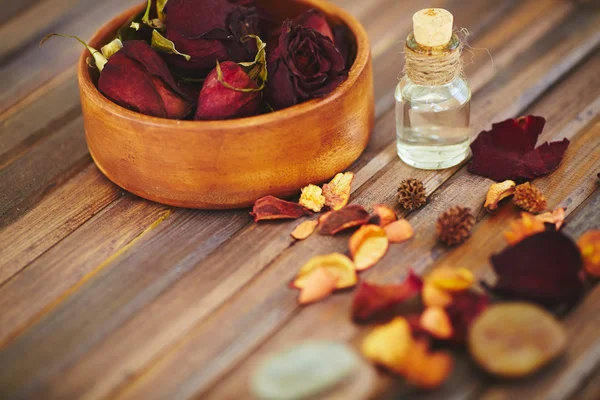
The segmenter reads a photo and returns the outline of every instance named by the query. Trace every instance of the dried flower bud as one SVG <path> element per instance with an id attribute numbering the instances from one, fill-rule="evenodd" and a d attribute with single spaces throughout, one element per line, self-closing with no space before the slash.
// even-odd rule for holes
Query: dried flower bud
<path id="1" fill-rule="evenodd" d="M 417 179 L 408 179 L 401 182 L 398 192 L 398 202 L 404 209 L 409 210 L 413 210 L 422 206 L 426 201 L 425 187 L 421 181 Z"/>
<path id="2" fill-rule="evenodd" d="M 475 222 L 474 216 L 470 213 L 470 209 L 458 206 L 456 206 L 447 210 L 441 214 L 437 221 L 436 228 L 437 236 L 439 240 L 448 245 L 453 245 L 460 244 L 470 236 L 470 232 Z"/>
<path id="3" fill-rule="evenodd" d="M 515 190 L 516 183 L 511 180 L 506 180 L 506 181 L 499 183 L 492 184 L 489 189 L 487 194 L 486 199 L 484 206 L 488 212 L 495 211 L 498 207 L 498 203 L 503 199 L 514 194 Z"/>
<path id="4" fill-rule="evenodd" d="M 545 210 L 547 204 L 544 196 L 540 190 L 529 182 L 527 182 L 516 187 L 513 201 L 517 206 L 526 211 L 533 213 L 539 213 Z"/>

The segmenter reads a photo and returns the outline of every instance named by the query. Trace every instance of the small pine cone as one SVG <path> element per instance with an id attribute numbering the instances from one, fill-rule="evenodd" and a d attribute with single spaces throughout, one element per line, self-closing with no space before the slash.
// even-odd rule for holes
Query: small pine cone
<path id="1" fill-rule="evenodd" d="M 516 187 L 513 199 L 514 204 L 520 208 L 531 213 L 539 213 L 545 210 L 547 205 L 545 197 L 540 190 L 529 182 L 527 182 Z"/>
<path id="2" fill-rule="evenodd" d="M 422 182 L 417 179 L 408 179 L 401 182 L 398 191 L 398 202 L 404 209 L 409 210 L 413 210 L 420 207 L 425 204 L 426 200 L 425 188 Z"/>
<path id="3" fill-rule="evenodd" d="M 440 215 L 437 221 L 436 230 L 438 239 L 449 246 L 459 244 L 466 240 L 470 235 L 471 230 L 475 222 L 474 216 L 470 213 L 470 209 L 458 206 L 450 208 Z"/>

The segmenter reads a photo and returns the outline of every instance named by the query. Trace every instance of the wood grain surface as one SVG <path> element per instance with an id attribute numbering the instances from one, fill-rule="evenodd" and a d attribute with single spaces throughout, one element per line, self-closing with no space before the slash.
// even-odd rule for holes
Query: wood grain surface
<path id="1" fill-rule="evenodd" d="M 269 354 L 309 338 L 332 339 L 358 345 L 367 328 L 350 323 L 349 311 L 353 293 L 341 293 L 309 307 L 297 306 L 297 293 L 286 286 L 302 263 L 314 255 L 346 250 L 348 234 L 295 241 L 288 235 L 300 221 L 253 224 L 247 210 L 199 211 L 163 206 L 126 193 L 106 179 L 93 163 L 86 147 L 74 65 L 81 49 L 77 42 L 55 40 L 38 49 L 38 40 L 48 32 L 63 32 L 89 38 L 104 22 L 140 1 L 28 0 L 0 7 L 0 254 L 0 399 L 39 399 L 250 399 L 248 383 L 257 364 Z M 414 226 L 417 236 L 409 242 L 392 246 L 384 258 L 363 276 L 372 282 L 401 282 L 410 265 L 421 274 L 443 263 L 466 266 L 482 279 L 493 279 L 488 257 L 506 246 L 501 232 L 520 214 L 510 203 L 491 216 L 481 208 L 490 180 L 469 174 L 464 164 L 444 171 L 418 171 L 403 164 L 396 155 L 393 92 L 403 65 L 402 42 L 410 30 L 412 13 L 425 6 L 445 7 L 454 13 L 456 26 L 469 28 L 465 70 L 473 90 L 472 121 L 474 134 L 502 119 L 532 113 L 548 119 L 541 141 L 569 138 L 572 142 L 559 169 L 534 181 L 548 197 L 548 208 L 567 207 L 566 233 L 573 238 L 590 229 L 600 229 L 600 77 L 600 4 L 592 0 L 478 0 L 474 1 L 450 0 L 335 0 L 337 4 L 359 19 L 369 35 L 373 59 L 376 123 L 366 150 L 350 169 L 356 173 L 351 202 L 370 208 L 377 202 L 394 206 L 397 183 L 408 177 L 420 178 L 425 184 L 429 204 L 411 214 L 398 209 Z M 560 314 L 569 339 L 566 355 L 536 376 L 522 381 L 499 381 L 481 372 L 463 351 L 455 350 L 456 367 L 450 380 L 435 392 L 421 392 L 380 371 L 375 380 L 364 383 L 372 399 L 600 399 L 600 320 L 598 314 L 600 291 L 596 285 L 571 309 Z M 452 204 L 471 207 L 478 218 L 471 239 L 456 248 L 445 248 L 434 241 L 435 219 Z"/>

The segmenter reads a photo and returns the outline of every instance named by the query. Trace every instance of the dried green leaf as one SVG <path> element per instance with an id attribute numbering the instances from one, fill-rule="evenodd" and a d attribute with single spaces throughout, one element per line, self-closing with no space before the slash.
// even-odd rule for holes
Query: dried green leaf
<path id="1" fill-rule="evenodd" d="M 164 19 L 164 8 L 166 4 L 166 0 L 160 1 L 162 0 L 157 0 L 157 13 L 159 18 L 150 19 L 150 13 L 152 6 L 152 0 L 147 0 L 147 6 L 144 14 L 142 18 L 142 22 L 148 26 L 155 29 L 164 30 L 165 28 L 164 20 L 161 18 L 161 14 Z M 159 3 L 163 3 L 162 7 L 159 12 Z"/>
<path id="2" fill-rule="evenodd" d="M 108 60 L 102 53 L 95 49 L 89 46 L 86 42 L 75 36 L 71 35 L 55 33 L 52 33 L 47 35 L 42 39 L 40 43 L 40 47 L 48 40 L 52 37 L 55 36 L 70 38 L 76 39 L 78 41 L 86 47 L 93 57 L 95 61 L 96 66 L 101 72 Z"/>
<path id="3" fill-rule="evenodd" d="M 117 52 L 123 47 L 121 40 L 117 38 L 101 48 L 101 51 L 104 56 L 108 59 Z"/>
<path id="4" fill-rule="evenodd" d="M 168 1 L 169 0 L 157 0 L 156 2 L 157 14 L 160 21 L 164 23 L 166 19 L 166 14 L 164 10 Z"/>
<path id="5" fill-rule="evenodd" d="M 242 39 L 242 43 L 252 39 L 256 39 L 257 49 L 257 53 L 253 62 L 242 62 L 237 64 L 241 66 L 251 79 L 255 81 L 260 88 L 257 90 L 262 90 L 265 86 L 267 81 L 268 75 L 266 64 L 266 43 L 261 40 L 257 35 L 247 35 Z"/>
<path id="6" fill-rule="evenodd" d="M 153 30 L 152 35 L 151 46 L 155 49 L 165 53 L 179 55 L 183 57 L 188 61 L 191 59 L 191 55 L 184 54 L 177 51 L 173 42 L 164 37 L 161 33 L 156 30 Z"/>

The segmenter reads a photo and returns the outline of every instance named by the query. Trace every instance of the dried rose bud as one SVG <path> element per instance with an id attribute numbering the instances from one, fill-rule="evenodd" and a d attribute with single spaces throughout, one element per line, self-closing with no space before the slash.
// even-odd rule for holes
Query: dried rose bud
<path id="1" fill-rule="evenodd" d="M 167 66 L 160 56 L 145 41 L 125 41 L 122 49 L 113 55 L 105 65 L 98 81 L 98 89 L 109 99 L 126 108 L 148 115 L 165 118 L 180 119 L 185 117 L 190 111 L 192 103 L 188 97 L 177 85 Z"/>
<path id="2" fill-rule="evenodd" d="M 347 79 L 348 74 L 343 57 L 329 38 L 313 29 L 304 27 L 300 25 L 293 25 L 291 21 L 287 19 L 284 23 L 278 40 L 274 40 L 275 46 L 270 45 L 268 60 L 269 81 L 265 91 L 267 103 L 276 111 L 311 99 L 325 96 Z"/>
<path id="3" fill-rule="evenodd" d="M 311 28 L 315 30 L 334 41 L 333 33 L 326 19 L 324 14 L 319 10 L 315 9 L 311 9 L 306 11 L 294 20 L 294 25 L 300 25 L 306 28 Z"/>
<path id="4" fill-rule="evenodd" d="M 165 37 L 172 42 L 179 51 L 192 57 L 189 61 L 178 55 L 169 55 L 165 57 L 170 66 L 190 76 L 202 76 L 213 69 L 217 61 L 231 61 L 238 62 L 251 60 L 256 49 L 255 45 L 252 41 L 242 42 L 243 38 L 251 34 L 257 35 L 259 18 L 255 9 L 232 4 L 225 0 L 198 0 L 194 1 L 180 0 L 168 0 Z"/>

